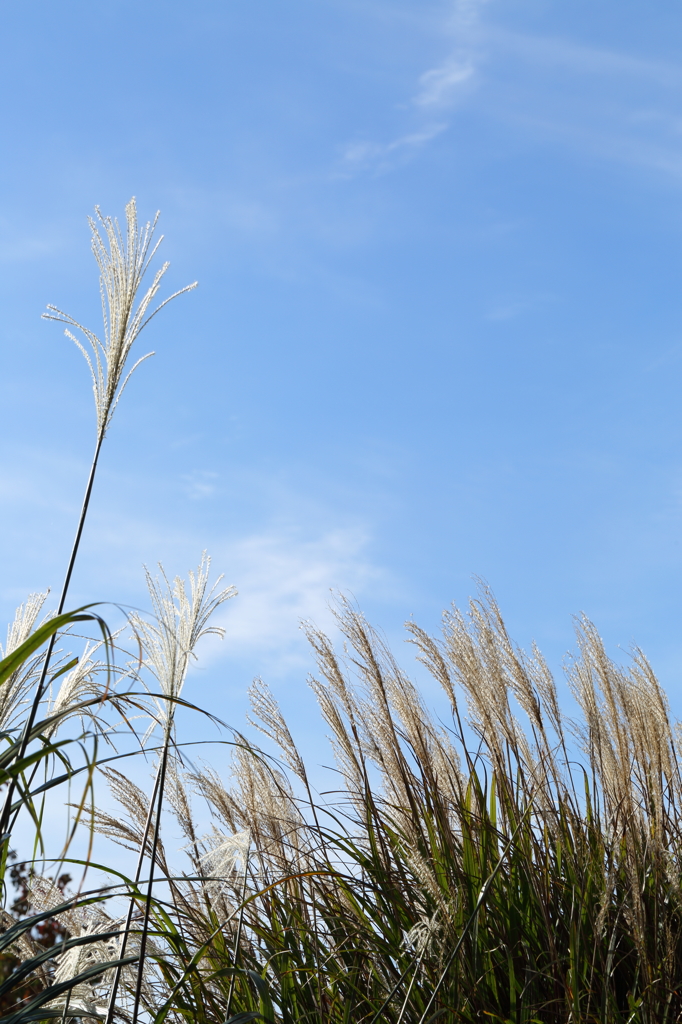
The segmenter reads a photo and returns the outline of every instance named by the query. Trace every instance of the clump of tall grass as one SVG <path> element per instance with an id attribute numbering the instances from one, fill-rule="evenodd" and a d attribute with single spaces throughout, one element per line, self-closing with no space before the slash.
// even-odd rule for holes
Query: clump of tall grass
<path id="1" fill-rule="evenodd" d="M 438 637 L 408 622 L 408 638 L 419 661 L 444 691 L 451 712 L 445 722 L 431 715 L 418 688 L 359 610 L 341 599 L 336 611 L 343 649 L 313 625 L 305 627 L 318 670 L 310 679 L 335 757 L 333 791 L 320 794 L 279 706 L 263 680 L 253 682 L 250 724 L 268 739 L 266 751 L 245 733 L 232 733 L 230 762 L 219 769 L 190 760 L 176 731 L 175 708 L 187 704 L 183 687 L 200 637 L 217 630 L 210 618 L 234 591 L 209 586 L 207 558 L 187 582 L 147 575 L 152 615 L 130 614 L 126 629 L 112 637 L 93 608 L 63 611 L 103 438 L 127 379 L 123 369 L 164 274 L 162 268 L 141 300 L 136 297 L 151 254 L 152 224 L 139 231 L 134 205 L 128 205 L 126 239 L 111 219 L 93 224 L 93 243 L 101 274 L 105 315 L 104 342 L 84 328 L 98 417 L 95 456 L 57 614 L 39 622 L 44 597 L 31 598 L 17 613 L 0 666 L 0 782 L 6 785 L 0 872 L 4 880 L 17 815 L 33 821 L 35 836 L 25 903 L 31 916 L 3 914 L 0 946 L 10 970 L 0 974 L 0 1024 L 46 1019 L 201 1024 L 380 1024 L 489 1021 L 501 1024 L 671 1024 L 682 1019 L 682 737 L 660 685 L 642 651 L 634 650 L 628 668 L 611 661 L 593 624 L 581 618 L 568 679 L 579 713 L 566 717 L 549 667 L 538 650 L 522 651 L 512 642 L 491 592 L 484 588 L 465 611 L 446 611 Z M 45 797 L 71 785 L 68 838 L 58 856 L 47 857 L 42 826 Z M 96 880 L 93 849 L 98 834 L 132 852 L 135 868 L 129 876 L 109 867 L 107 884 Z M 74 624 L 90 622 L 101 634 L 74 660 L 52 647 Z M 134 746 L 155 760 L 149 792 L 137 785 L 125 767 Z M 63 865 L 79 862 L 93 881 L 69 896 L 55 882 Z M 85 830 L 90 845 L 85 858 L 67 856 L 77 829 Z M 185 837 L 181 860 L 168 844 L 169 824 Z M 37 930 L 47 920 L 61 942 L 47 947 Z M 109 803 L 94 795 L 104 782 L 110 789 Z M 53 309 L 50 315 L 77 327 L 76 321 Z"/>
<path id="2" fill-rule="evenodd" d="M 346 646 L 341 655 L 322 632 L 308 628 L 319 671 L 310 681 L 329 731 L 340 785 L 335 795 L 315 796 L 305 764 L 272 695 L 260 680 L 252 686 L 253 722 L 280 748 L 278 761 L 241 736 L 233 754 L 229 779 L 208 766 L 173 770 L 169 801 L 188 842 L 189 867 L 183 879 L 160 845 L 156 865 L 172 890 L 171 902 L 155 915 L 156 964 L 145 1007 L 153 1020 L 324 1022 L 529 1021 L 670 1022 L 682 1019 L 682 895 L 679 857 L 682 816 L 679 731 L 671 721 L 665 696 L 642 652 L 635 651 L 628 669 L 611 662 L 594 627 L 584 618 L 578 625 L 578 652 L 567 673 L 581 716 L 569 721 L 562 712 L 554 679 L 538 650 L 525 654 L 512 643 L 492 596 L 485 589 L 465 613 L 447 612 L 438 638 L 409 623 L 407 628 L 418 657 L 448 695 L 452 719 L 444 725 L 433 718 L 414 684 L 360 613 L 343 601 L 337 615 Z M 192 796 L 206 799 L 216 821 L 212 833 L 201 836 L 192 808 Z M 133 817 L 135 803 L 126 786 L 119 794 Z M 114 819 L 95 823 L 115 837 Z"/>

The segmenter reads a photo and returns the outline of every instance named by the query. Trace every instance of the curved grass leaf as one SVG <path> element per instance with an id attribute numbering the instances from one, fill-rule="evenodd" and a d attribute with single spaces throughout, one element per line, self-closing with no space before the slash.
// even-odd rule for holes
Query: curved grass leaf
<path id="1" fill-rule="evenodd" d="M 99 615 L 87 611 L 87 609 L 98 606 L 94 603 L 86 605 L 73 611 L 56 616 L 36 629 L 21 645 L 0 661 L 0 685 L 6 681 L 29 657 L 54 635 L 65 627 L 74 623 L 87 621 L 95 622 L 99 625 L 104 641 L 108 644 L 111 638 L 111 634 L 105 622 Z"/>
<path id="2" fill-rule="evenodd" d="M 94 965 L 74 977 L 56 985 L 49 986 L 33 998 L 23 1007 L 11 1014 L 0 1018 L 0 1024 L 23 1024 L 30 1020 L 40 1019 L 41 1015 L 37 1015 L 33 1012 L 50 1001 L 69 991 L 81 983 L 94 979 L 110 969 L 136 962 L 137 956 L 131 956 Z M 63 1016 L 65 1011 L 61 1010 L 58 1016 Z"/>
<path id="3" fill-rule="evenodd" d="M 120 930 L 81 936 L 67 939 L 55 945 L 45 949 L 35 956 L 21 962 L 4 983 L 0 985 L 0 996 L 12 991 L 16 986 L 17 982 L 25 978 L 43 964 L 73 947 L 90 944 L 94 942 L 104 941 L 122 934 Z"/>

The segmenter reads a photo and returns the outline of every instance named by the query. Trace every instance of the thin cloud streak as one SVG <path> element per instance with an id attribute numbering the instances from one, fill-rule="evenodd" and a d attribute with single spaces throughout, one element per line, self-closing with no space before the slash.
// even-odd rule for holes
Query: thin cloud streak
<path id="1" fill-rule="evenodd" d="M 419 78 L 419 89 L 411 102 L 418 107 L 450 107 L 462 96 L 471 90 L 463 88 L 467 82 L 470 86 L 478 70 L 483 54 L 481 46 L 481 13 L 488 0 L 455 0 L 444 33 L 454 41 L 454 46 L 442 63 L 424 72 Z"/>
<path id="2" fill-rule="evenodd" d="M 309 654 L 306 642 L 299 629 L 300 621 L 311 619 L 328 630 L 334 628 L 330 605 L 333 591 L 339 590 L 357 595 L 388 589 L 388 573 L 372 562 L 368 550 L 370 538 L 366 530 L 359 527 L 330 529 L 309 541 L 277 529 L 267 530 L 228 544 L 216 552 L 214 563 L 221 566 L 238 588 L 238 596 L 223 614 L 221 624 L 226 631 L 224 644 L 212 643 L 205 653 L 211 658 L 257 656 L 266 662 L 269 672 L 279 676 L 294 667 L 309 666 Z"/>
<path id="3" fill-rule="evenodd" d="M 558 143 L 580 155 L 594 156 L 632 166 L 645 167 L 679 179 L 682 172 L 682 106 L 679 99 L 682 82 L 682 66 L 645 60 L 630 55 L 582 45 L 567 40 L 502 31 L 491 26 L 486 29 L 489 68 L 485 88 L 479 92 L 478 101 L 480 113 L 534 136 Z"/>
<path id="4" fill-rule="evenodd" d="M 427 71 L 420 78 L 420 89 L 413 101 L 415 105 L 423 107 L 443 106 L 452 102 L 454 91 L 473 78 L 476 68 L 472 58 L 459 56 L 450 59 L 447 64 Z"/>
<path id="5" fill-rule="evenodd" d="M 486 25 L 481 37 L 494 52 L 518 56 L 528 63 L 549 67 L 555 70 L 561 67 L 575 74 L 590 74 L 647 79 L 668 88 L 678 88 L 682 82 L 682 66 L 661 61 L 651 61 L 628 54 L 602 48 L 589 46 L 554 36 L 527 34 L 499 28 L 492 24 Z"/>
<path id="6" fill-rule="evenodd" d="M 387 143 L 368 140 L 354 142 L 343 147 L 343 166 L 348 175 L 370 171 L 386 174 L 452 128 L 453 120 L 446 113 L 465 106 L 483 116 L 581 152 L 627 164 L 645 167 L 678 178 L 682 173 L 682 109 L 679 98 L 682 81 L 682 65 L 587 45 L 569 39 L 508 30 L 483 17 L 486 0 L 457 0 L 442 27 L 442 34 L 452 45 L 444 60 L 420 74 L 405 116 L 418 124 Z"/>
<path id="7" fill-rule="evenodd" d="M 355 169 L 359 169 L 372 166 L 377 173 L 384 173 L 392 168 L 396 162 L 395 158 L 401 156 L 408 156 L 419 149 L 446 130 L 449 125 L 445 122 L 436 122 L 426 125 L 420 130 L 404 135 L 385 145 L 367 141 L 352 143 L 347 146 L 343 154 L 343 159 L 346 166 Z"/>
<path id="8" fill-rule="evenodd" d="M 416 91 L 409 102 L 408 109 L 419 118 L 414 129 L 387 143 L 364 141 L 347 144 L 343 149 L 343 160 L 346 170 L 357 171 L 373 168 L 376 173 L 385 173 L 408 157 L 413 155 L 448 129 L 450 123 L 442 119 L 433 121 L 434 109 L 444 110 L 452 106 L 473 84 L 477 69 L 479 53 L 476 43 L 480 10 L 488 0 L 455 0 L 447 24 L 447 34 L 456 38 L 456 50 L 450 53 L 443 64 L 427 70 L 419 77 Z"/>

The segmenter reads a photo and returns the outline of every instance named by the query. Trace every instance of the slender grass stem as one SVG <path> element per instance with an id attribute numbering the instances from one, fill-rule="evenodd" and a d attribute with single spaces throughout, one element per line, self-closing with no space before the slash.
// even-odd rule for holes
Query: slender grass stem
<path id="1" fill-rule="evenodd" d="M 235 936 L 232 959 L 233 971 L 231 978 L 226 1010 L 226 1021 L 229 1020 L 236 982 L 236 975 L 244 914 L 244 904 L 246 892 L 248 861 L 248 853 L 245 854 L 244 873 L 242 883 L 242 888 L 240 905 L 240 909 L 237 928 Z"/>
<path id="2" fill-rule="evenodd" d="M 143 981 L 144 967 L 149 926 L 156 858 L 160 831 L 160 822 L 163 802 L 165 782 L 170 744 L 170 724 L 173 719 L 169 717 L 169 724 L 164 745 L 158 778 L 156 818 L 154 824 L 154 830 L 150 855 L 150 869 L 145 904 L 143 923 L 140 941 L 140 949 L 132 1018 L 132 1024 L 137 1024 Z"/>
<path id="3" fill-rule="evenodd" d="M 410 981 L 401 1009 L 398 1019 L 396 1024 L 402 1024 L 408 1005 L 410 996 L 421 967 L 424 958 L 427 950 L 428 943 L 428 939 L 426 939 L 425 943 L 413 972 L 413 975 Z"/>
<path id="4" fill-rule="evenodd" d="M 135 886 L 140 882 L 149 832 L 153 818 L 155 804 L 160 778 L 161 762 L 159 762 L 142 838 L 133 882 Z M 122 972 L 122 965 L 118 964 L 115 970 L 110 990 L 105 1024 L 111 1024 L 115 1011 L 115 1005 Z M 119 959 L 123 959 L 129 937 L 135 905 L 135 897 L 131 894 L 125 923 L 121 939 L 121 947 L 119 951 Z"/>
<path id="5" fill-rule="evenodd" d="M 419 1024 L 424 1024 L 428 1014 L 463 943 L 469 931 L 479 915 L 480 910 L 493 882 L 512 847 L 531 809 L 531 803 L 527 808 L 499 858 L 495 867 L 481 888 L 476 904 L 443 970 L 435 987 L 419 1020 Z"/>
<path id="6" fill-rule="evenodd" d="M 104 437 L 102 433 L 98 438 L 88 478 L 76 532 L 58 604 L 57 616 L 63 612 L 81 540 L 92 493 L 98 462 Z M 40 703 L 43 698 L 47 684 L 47 678 L 51 659 L 58 634 L 53 634 L 48 644 L 35 694 L 25 722 L 19 747 L 15 759 L 17 761 L 24 757 Z M 13 778 L 8 785 L 0 818 L 0 841 L 9 842 L 8 829 L 10 825 L 11 810 L 16 786 L 16 782 Z"/>

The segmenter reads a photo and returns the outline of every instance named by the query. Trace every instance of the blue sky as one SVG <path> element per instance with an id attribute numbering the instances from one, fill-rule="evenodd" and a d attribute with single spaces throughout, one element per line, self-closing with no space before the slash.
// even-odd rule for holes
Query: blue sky
<path id="1" fill-rule="evenodd" d="M 682 225 L 682 13 L 677 3 L 603 0 L 563 4 L 532 0 L 292 0 L 288 3 L 65 0 L 2 5 L 2 126 L 6 155 L 0 167 L 0 301 L 2 305 L 0 610 L 7 619 L 28 591 L 60 584 L 94 439 L 94 415 L 86 368 L 57 325 L 39 320 L 47 302 L 97 326 L 99 293 L 85 219 L 96 204 L 119 217 L 132 194 L 144 219 L 160 208 L 170 289 L 199 278 L 199 289 L 174 303 L 139 342 L 158 353 L 137 374 L 115 418 L 105 450 L 71 599 L 145 603 L 141 565 L 162 560 L 170 573 L 186 571 L 205 548 L 241 595 L 225 609 L 226 643 L 210 649 L 192 695 L 223 717 L 241 724 L 247 683 L 260 672 L 303 726 L 314 728 L 305 675 L 311 667 L 297 624 L 303 616 L 327 624 L 330 588 L 348 592 L 398 646 L 405 617 L 435 629 L 444 606 L 467 601 L 475 573 L 488 580 L 520 645 L 536 640 L 557 671 L 572 640 L 571 614 L 585 610 L 597 623 L 613 653 L 635 640 L 646 649 L 679 711 L 682 492 L 680 240 Z"/>

